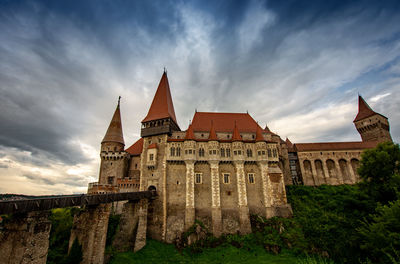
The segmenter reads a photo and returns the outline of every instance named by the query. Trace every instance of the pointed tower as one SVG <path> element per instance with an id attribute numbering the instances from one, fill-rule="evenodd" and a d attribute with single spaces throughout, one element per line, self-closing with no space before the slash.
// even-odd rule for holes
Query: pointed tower
<path id="1" fill-rule="evenodd" d="M 210 132 L 208 140 L 211 141 L 218 141 L 217 135 L 213 124 L 213 121 L 211 121 L 211 125 Z"/>
<path id="2" fill-rule="evenodd" d="M 123 135 L 121 118 L 120 109 L 120 98 L 119 98 L 117 107 L 112 118 L 106 133 L 101 143 L 101 149 L 102 153 L 104 151 L 108 152 L 113 151 L 118 151 L 118 152 L 123 150 L 125 145 L 124 142 Z"/>
<path id="3" fill-rule="evenodd" d="M 265 141 L 265 140 L 262 134 L 262 130 L 260 126 L 258 125 L 257 124 L 256 136 L 255 140 L 256 142 Z"/>
<path id="4" fill-rule="evenodd" d="M 363 141 L 376 141 L 381 142 L 388 141 L 392 141 L 388 119 L 384 116 L 380 114 L 373 111 L 363 98 L 359 94 L 358 101 L 358 107 L 359 105 L 358 113 L 356 117 L 353 122 L 357 130 L 360 134 Z"/>
<path id="5" fill-rule="evenodd" d="M 168 80 L 166 71 L 165 70 L 162 76 L 158 87 L 149 110 L 147 115 L 142 121 L 141 137 L 144 137 L 162 134 L 170 134 L 174 131 L 181 131 L 177 123 L 173 104 Z"/>
<path id="6" fill-rule="evenodd" d="M 120 98 L 119 98 L 117 107 L 115 111 L 109 126 L 105 135 L 101 143 L 101 151 L 100 155 L 101 159 L 99 179 L 99 184 L 103 186 L 109 186 L 109 188 L 102 191 L 108 192 L 117 191 L 117 179 L 123 178 L 126 171 L 128 156 L 130 155 L 124 151 L 124 142 L 122 128 L 120 109 Z"/>

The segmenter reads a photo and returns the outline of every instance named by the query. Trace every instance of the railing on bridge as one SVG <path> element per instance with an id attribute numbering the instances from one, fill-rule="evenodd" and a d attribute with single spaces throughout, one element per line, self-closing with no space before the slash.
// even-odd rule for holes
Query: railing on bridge
<path id="1" fill-rule="evenodd" d="M 39 197 L 31 199 L 0 201 L 0 214 L 24 213 L 34 211 L 42 211 L 57 208 L 70 207 L 74 206 L 95 205 L 106 203 L 112 203 L 112 202 L 128 200 L 133 201 L 148 198 L 152 198 L 156 196 L 156 191 L 141 191 L 139 192 L 111 193 L 103 194 L 92 194 L 70 195 L 66 195 Z"/>

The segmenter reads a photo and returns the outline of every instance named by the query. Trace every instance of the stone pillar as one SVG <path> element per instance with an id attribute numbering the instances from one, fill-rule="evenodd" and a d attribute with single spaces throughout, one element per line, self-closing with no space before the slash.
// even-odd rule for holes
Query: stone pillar
<path id="1" fill-rule="evenodd" d="M 3 229 L 0 233 L 0 263 L 14 264 L 46 264 L 49 244 L 49 236 L 51 227 L 51 223 L 48 219 L 49 213 L 48 211 L 42 211 L 40 212 L 31 212 L 27 214 L 16 214 L 12 216 L 9 222 L 5 223 Z"/>
<path id="2" fill-rule="evenodd" d="M 321 160 L 322 164 L 323 172 L 324 170 L 325 182 L 327 184 L 331 184 L 331 181 L 329 171 L 327 165 L 327 160 Z"/>
<path id="3" fill-rule="evenodd" d="M 185 230 L 189 229 L 194 223 L 195 219 L 195 210 L 194 189 L 194 161 L 185 161 L 186 165 L 186 199 L 185 220 Z"/>
<path id="4" fill-rule="evenodd" d="M 310 160 L 311 166 L 311 176 L 313 180 L 314 186 L 319 186 L 320 184 L 320 178 L 319 180 L 317 170 L 315 164 L 315 160 Z"/>
<path id="5" fill-rule="evenodd" d="M 342 184 L 344 183 L 343 179 L 343 175 L 342 175 L 338 160 L 337 159 L 333 159 L 333 160 L 335 164 L 335 169 L 337 177 L 338 184 Z"/>
<path id="6" fill-rule="evenodd" d="M 210 161 L 211 175 L 211 184 L 212 206 L 212 230 L 213 234 L 215 237 L 219 237 L 221 235 L 222 231 L 222 217 L 221 213 L 220 196 L 220 191 L 219 170 L 219 162 L 217 161 Z"/>
<path id="7" fill-rule="evenodd" d="M 141 199 L 139 203 L 138 221 L 138 225 L 135 243 L 134 248 L 134 252 L 136 252 L 141 249 L 146 245 L 147 224 L 148 200 L 146 199 Z"/>
<path id="8" fill-rule="evenodd" d="M 271 186 L 270 180 L 268 176 L 268 169 L 267 162 L 259 162 L 258 164 L 260 169 L 262 182 L 263 199 L 264 205 L 266 209 L 265 214 L 266 218 L 270 218 L 274 216 L 275 216 L 275 212 L 274 208 L 271 207 L 272 203 L 272 199 Z"/>
<path id="9" fill-rule="evenodd" d="M 76 237 L 79 243 L 82 247 L 83 259 L 81 263 L 84 264 L 100 264 L 104 262 L 104 253 L 106 241 L 109 217 L 111 209 L 111 204 L 99 204 L 101 205 L 87 207 L 76 215 L 75 215 L 69 243 L 69 251 Z"/>
<path id="10" fill-rule="evenodd" d="M 138 211 L 139 213 L 139 203 L 129 201 L 124 204 L 123 207 L 119 225 L 117 232 L 113 241 L 113 246 L 116 250 L 121 252 L 125 252 L 133 248 L 134 248 L 135 236 L 137 230 L 139 218 Z"/>
<path id="11" fill-rule="evenodd" d="M 236 173 L 237 179 L 238 201 L 239 213 L 240 233 L 245 234 L 251 233 L 251 229 L 250 218 L 249 210 L 247 202 L 247 196 L 246 185 L 244 169 L 244 162 L 242 161 L 236 161 L 234 162 Z"/>
<path id="12" fill-rule="evenodd" d="M 303 181 L 303 184 L 305 185 L 309 185 L 307 184 L 308 182 L 308 181 L 306 173 L 304 167 L 304 160 L 299 157 L 298 161 L 299 163 L 301 176 Z"/>
<path id="13" fill-rule="evenodd" d="M 351 159 L 350 161 L 345 162 L 347 163 L 347 168 L 350 178 L 351 184 L 355 184 L 356 182 L 356 177 L 353 170 L 351 163 Z"/>

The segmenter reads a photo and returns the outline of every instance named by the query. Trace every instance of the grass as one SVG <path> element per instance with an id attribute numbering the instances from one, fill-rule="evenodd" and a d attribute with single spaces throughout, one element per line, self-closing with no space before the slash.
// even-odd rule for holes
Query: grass
<path id="1" fill-rule="evenodd" d="M 274 264 L 285 263 L 298 263 L 298 257 L 297 257 L 288 251 L 283 251 L 278 255 L 274 255 L 267 252 L 260 246 L 255 246 L 251 248 L 237 248 L 231 245 L 224 245 L 214 248 L 210 248 L 204 249 L 202 253 L 191 253 L 187 250 L 180 252 L 176 249 L 174 245 L 166 244 L 153 240 L 148 240 L 146 245 L 143 249 L 136 253 L 128 252 L 116 254 L 110 263 L 114 264 L 137 263 L 199 263 L 215 264 L 222 263 L 262 263 Z"/>

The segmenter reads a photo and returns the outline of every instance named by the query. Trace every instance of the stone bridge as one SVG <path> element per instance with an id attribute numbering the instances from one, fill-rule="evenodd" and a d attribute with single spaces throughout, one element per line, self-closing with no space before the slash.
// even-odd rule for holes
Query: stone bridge
<path id="1" fill-rule="evenodd" d="M 119 227 L 113 246 L 118 249 L 136 251 L 142 248 L 146 242 L 147 220 L 147 211 L 149 200 L 157 196 L 155 191 L 142 191 L 140 192 L 114 193 L 89 195 L 85 194 L 79 195 L 66 195 L 39 197 L 32 199 L 0 201 L 0 215 L 11 215 L 5 222 L 0 231 L 0 264 L 29 263 L 39 264 L 46 263 L 49 244 L 49 236 L 51 228 L 51 223 L 48 219 L 51 209 L 77 206 L 83 208 L 74 218 L 69 244 L 69 249 L 76 238 L 82 247 L 83 257 L 82 263 L 93 263 L 100 264 L 104 262 L 104 255 L 109 217 L 113 201 L 128 201 L 124 204 Z"/>

